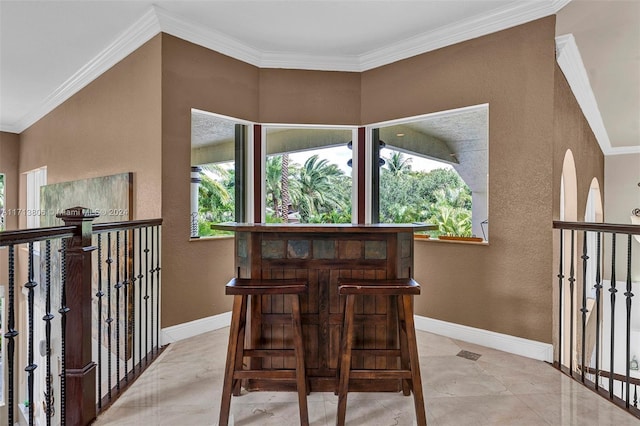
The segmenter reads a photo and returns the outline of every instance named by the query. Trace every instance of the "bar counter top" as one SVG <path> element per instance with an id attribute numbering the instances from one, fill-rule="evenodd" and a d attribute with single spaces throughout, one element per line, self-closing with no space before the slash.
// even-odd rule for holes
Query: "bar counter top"
<path id="1" fill-rule="evenodd" d="M 231 222 L 210 225 L 212 229 L 242 232 L 262 232 L 285 233 L 305 233 L 309 232 L 320 233 L 363 233 L 396 232 L 411 232 L 436 230 L 439 226 L 425 223 L 416 223 L 394 224 L 390 223 L 374 224 L 318 224 L 296 223 L 239 223 Z"/>

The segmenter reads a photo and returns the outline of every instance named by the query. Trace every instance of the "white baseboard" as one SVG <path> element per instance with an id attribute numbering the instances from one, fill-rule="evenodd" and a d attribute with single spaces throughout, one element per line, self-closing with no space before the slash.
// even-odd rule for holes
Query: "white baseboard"
<path id="1" fill-rule="evenodd" d="M 230 326 L 231 316 L 231 311 L 224 313 L 165 328 L 161 328 L 161 344 L 164 345 L 175 342 L 207 332 Z"/>
<path id="2" fill-rule="evenodd" d="M 485 330 L 415 315 L 415 322 L 416 329 L 483 346 L 522 356 L 548 362 L 553 362 L 553 346 L 550 344 Z"/>
<path id="3" fill-rule="evenodd" d="M 547 362 L 553 362 L 553 345 L 508 335 L 420 316 L 415 316 L 415 323 L 416 329 L 483 346 Z M 230 326 L 231 312 L 226 312 L 221 314 L 161 329 L 161 339 L 163 345 L 171 343 L 198 335 L 202 333 Z"/>

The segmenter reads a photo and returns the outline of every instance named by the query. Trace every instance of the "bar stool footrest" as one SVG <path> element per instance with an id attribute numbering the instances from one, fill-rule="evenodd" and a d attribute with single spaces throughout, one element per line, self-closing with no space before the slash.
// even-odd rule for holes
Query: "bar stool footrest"
<path id="1" fill-rule="evenodd" d="M 296 380 L 296 370 L 238 370 L 233 373 L 233 379 L 260 379 L 283 380 Z"/>
<path id="2" fill-rule="evenodd" d="M 401 349 L 351 349 L 352 355 L 360 356 L 364 356 L 366 355 L 370 356 L 387 357 L 401 357 Z"/>
<path id="3" fill-rule="evenodd" d="M 410 370 L 361 370 L 353 370 L 353 368 L 350 372 L 350 379 L 412 379 L 412 374 Z"/>
<path id="4" fill-rule="evenodd" d="M 257 358 L 274 357 L 295 357 L 295 349 L 251 349 L 244 351 L 244 356 L 249 357 Z"/>

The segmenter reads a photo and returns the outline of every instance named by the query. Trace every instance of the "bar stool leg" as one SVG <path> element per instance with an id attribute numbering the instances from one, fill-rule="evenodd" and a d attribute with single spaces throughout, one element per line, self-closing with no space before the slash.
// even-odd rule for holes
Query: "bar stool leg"
<path id="1" fill-rule="evenodd" d="M 336 370 L 336 386 L 334 390 L 334 395 L 338 396 L 339 392 L 339 386 L 341 373 L 341 361 L 343 357 L 344 341 L 346 332 L 346 328 L 347 327 L 343 326 L 340 331 L 340 338 L 339 342 L 337 363 Z M 345 298 L 345 303 L 342 304 L 343 309 L 342 318 L 342 323 L 340 324 L 346 325 L 346 317 L 347 313 L 346 308 L 346 296 Z"/>
<path id="2" fill-rule="evenodd" d="M 228 348 L 222 394 L 219 422 L 219 426 L 228 426 L 231 399 L 234 381 L 233 377 L 236 366 L 236 362 L 239 342 L 238 337 L 240 327 L 242 309 L 246 304 L 247 296 L 234 296 Z M 239 345 L 243 345 L 242 341 Z"/>
<path id="3" fill-rule="evenodd" d="M 419 426 L 426 426 L 427 424 L 420 371 L 419 360 L 415 330 L 413 307 L 413 295 L 403 295 L 402 298 L 406 325 L 407 341 L 409 352 L 410 364 L 412 376 L 412 387 L 417 424 Z"/>
<path id="4" fill-rule="evenodd" d="M 346 298 L 344 318 L 345 316 L 344 325 L 345 329 L 342 335 L 342 339 L 340 351 L 341 355 L 340 361 L 340 377 L 338 391 L 338 405 L 336 426 L 344 426 L 346 416 L 347 396 L 349 384 L 349 379 L 351 364 L 351 351 L 353 336 L 354 308 L 355 302 L 355 295 L 347 295 Z"/>
<path id="5" fill-rule="evenodd" d="M 299 296 L 295 295 L 291 297 L 292 303 L 292 314 L 293 336 L 296 358 L 296 378 L 299 406 L 300 424 L 303 426 L 309 426 L 307 399 L 307 384 L 305 364 L 304 360 L 305 358 L 302 334 L 300 309 Z"/>
<path id="6" fill-rule="evenodd" d="M 239 322 L 238 337 L 238 343 L 236 351 L 235 365 L 234 370 L 243 368 L 246 326 L 248 300 L 248 296 L 244 296 L 244 300 L 241 306 L 241 310 Z M 233 396 L 240 396 L 241 394 L 242 379 L 233 379 Z"/>
<path id="7" fill-rule="evenodd" d="M 409 349 L 407 335 L 407 326 L 405 318 L 405 313 L 402 296 L 393 296 L 397 304 L 398 332 L 399 330 L 400 357 L 401 369 L 410 370 L 410 362 Z M 409 379 L 402 379 L 402 390 L 404 396 L 409 396 L 411 392 L 411 384 Z"/>

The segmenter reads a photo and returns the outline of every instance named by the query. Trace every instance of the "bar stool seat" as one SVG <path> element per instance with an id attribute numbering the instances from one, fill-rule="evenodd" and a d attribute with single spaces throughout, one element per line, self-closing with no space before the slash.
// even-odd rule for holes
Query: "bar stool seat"
<path id="1" fill-rule="evenodd" d="M 426 418 L 416 339 L 413 306 L 413 296 L 420 294 L 420 285 L 414 280 L 410 278 L 402 279 L 362 279 L 340 278 L 338 282 L 340 296 L 345 296 L 344 315 L 338 367 L 338 409 L 336 425 L 341 426 L 345 424 L 347 399 L 350 379 L 402 379 L 402 387 L 405 397 L 413 393 L 417 426 L 426 426 Z M 374 355 L 378 352 L 385 355 L 399 356 L 400 362 L 400 369 L 352 369 L 351 365 L 356 296 L 387 296 L 396 298 L 399 329 L 400 348 L 396 351 L 382 349 L 364 349 L 358 350 L 358 354 L 365 354 Z"/>
<path id="2" fill-rule="evenodd" d="M 231 396 L 240 394 L 241 379 L 287 380 L 295 381 L 297 390 L 301 425 L 309 425 L 307 399 L 308 388 L 305 370 L 299 295 L 307 293 L 308 286 L 306 280 L 292 279 L 250 279 L 234 278 L 225 286 L 225 294 L 234 296 L 228 348 L 222 395 L 219 425 L 226 426 L 229 420 Z M 293 330 L 293 349 L 246 349 L 244 344 L 247 321 L 247 304 L 248 296 L 260 296 L 262 295 L 285 295 L 290 296 L 292 308 L 291 317 L 291 322 Z M 295 357 L 296 361 L 295 370 L 289 369 L 243 369 L 243 357 L 260 358 L 276 356 Z"/>

